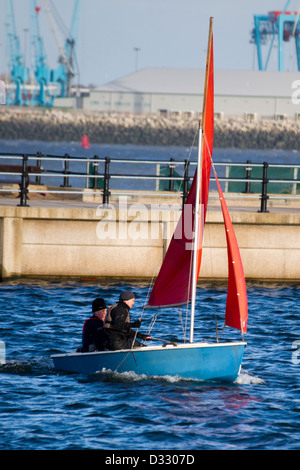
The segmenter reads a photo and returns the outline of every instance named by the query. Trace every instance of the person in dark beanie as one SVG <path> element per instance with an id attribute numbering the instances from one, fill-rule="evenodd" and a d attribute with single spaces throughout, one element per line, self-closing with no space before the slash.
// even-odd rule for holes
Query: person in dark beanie
<path id="1" fill-rule="evenodd" d="M 105 300 L 101 298 L 96 298 L 92 304 L 92 309 L 93 313 L 92 317 L 86 320 L 83 327 L 82 338 L 82 345 L 81 352 L 85 352 L 100 351 L 107 349 L 106 344 L 106 337 L 105 332 L 103 327 L 104 321 L 107 311 L 107 306 Z"/>
<path id="2" fill-rule="evenodd" d="M 114 350 L 128 349 L 141 347 L 144 346 L 140 342 L 135 340 L 135 337 L 144 340 L 150 340 L 152 336 L 144 335 L 131 329 L 134 327 L 138 328 L 142 325 L 140 319 L 134 322 L 130 321 L 129 311 L 134 304 L 135 298 L 135 294 L 130 291 L 125 291 L 120 294 L 119 300 L 116 305 L 109 309 L 106 317 L 104 326 L 107 336 L 109 349 Z"/>

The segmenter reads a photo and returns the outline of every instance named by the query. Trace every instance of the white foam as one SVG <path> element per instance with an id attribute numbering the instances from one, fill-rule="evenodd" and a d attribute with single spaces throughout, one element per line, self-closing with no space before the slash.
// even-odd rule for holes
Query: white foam
<path id="1" fill-rule="evenodd" d="M 264 380 L 258 377 L 254 376 L 250 373 L 242 369 L 238 377 L 235 382 L 235 383 L 243 385 L 254 384 L 261 385 L 265 385 L 265 384 Z"/>
<path id="2" fill-rule="evenodd" d="M 162 380 L 167 381 L 171 383 L 176 383 L 183 380 L 188 380 L 178 376 L 166 375 L 161 376 L 155 375 L 153 375 L 149 376 L 145 374 L 138 374 L 133 371 L 123 372 L 118 372 L 103 368 L 102 370 L 97 373 L 105 374 L 109 377 L 112 378 L 124 380 L 134 381 L 138 381 L 147 379 L 158 380 Z"/>
<path id="3" fill-rule="evenodd" d="M 138 374 L 133 371 L 123 372 L 118 372 L 103 368 L 101 371 L 97 372 L 103 374 L 112 379 L 137 382 L 143 380 L 152 380 L 165 381 L 171 383 L 177 383 L 181 381 L 204 382 L 200 380 L 196 379 L 189 379 L 178 376 L 166 375 L 161 376 L 155 375 L 149 376 L 145 374 Z M 254 376 L 250 373 L 242 369 L 240 373 L 234 383 L 241 385 L 257 384 L 258 385 L 265 385 L 264 380 L 258 377 Z"/>
<path id="4" fill-rule="evenodd" d="M 6 364 L 6 347 L 4 342 L 2 341 L 0 341 L 0 365 L 2 365 Z"/>

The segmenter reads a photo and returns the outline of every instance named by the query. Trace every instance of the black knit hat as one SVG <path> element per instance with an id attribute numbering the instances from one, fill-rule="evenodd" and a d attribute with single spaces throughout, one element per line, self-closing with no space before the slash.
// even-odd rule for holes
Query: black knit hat
<path id="1" fill-rule="evenodd" d="M 133 292 L 129 291 L 125 291 L 120 294 L 119 300 L 122 301 L 130 300 L 135 298 L 135 294 Z"/>
<path id="2" fill-rule="evenodd" d="M 106 309 L 107 307 L 105 300 L 102 298 L 97 298 L 93 301 L 92 306 L 92 311 L 95 312 L 102 309 Z"/>

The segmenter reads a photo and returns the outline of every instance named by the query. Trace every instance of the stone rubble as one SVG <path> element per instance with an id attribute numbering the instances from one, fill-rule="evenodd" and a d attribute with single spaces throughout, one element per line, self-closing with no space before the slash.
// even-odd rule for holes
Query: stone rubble
<path id="1" fill-rule="evenodd" d="M 75 110 L 63 111 L 58 109 L 26 108 L 11 108 L 3 106 L 0 110 L 0 139 L 20 139 L 63 142 L 81 141 L 82 135 L 88 135 L 90 143 L 107 144 L 124 144 L 173 146 L 191 146 L 197 133 L 198 121 L 196 117 L 126 114 L 109 114 Z M 277 121 L 264 120 L 248 121 L 242 118 L 229 118 L 215 119 L 215 133 L 214 146 L 220 148 L 231 148 L 300 150 L 300 122 L 291 120 Z"/>

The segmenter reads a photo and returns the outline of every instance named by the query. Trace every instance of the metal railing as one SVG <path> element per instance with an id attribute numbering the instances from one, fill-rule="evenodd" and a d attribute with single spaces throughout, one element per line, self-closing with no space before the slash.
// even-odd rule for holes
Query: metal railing
<path id="1" fill-rule="evenodd" d="M 183 204 L 188 194 L 189 186 L 192 177 L 189 170 L 196 163 L 185 160 L 179 163 L 172 158 L 168 161 L 162 160 L 140 160 L 120 159 L 108 157 L 100 158 L 96 155 L 91 158 L 83 158 L 73 157 L 68 154 L 62 156 L 46 155 L 39 152 L 35 154 L 0 154 L 0 193 L 9 191 L 8 186 L 14 183 L 19 185 L 19 206 L 28 206 L 28 193 L 41 193 L 41 189 L 34 189 L 34 185 L 42 185 L 42 178 L 44 183 L 54 179 L 56 184 L 48 185 L 42 192 L 53 194 L 82 194 L 84 189 L 86 194 L 102 193 L 102 204 L 109 204 L 111 193 L 111 181 L 116 180 L 135 180 L 141 181 L 144 186 L 146 181 L 155 182 L 155 189 L 159 192 L 161 182 L 165 183 L 164 190 L 172 192 L 177 191 L 176 195 L 181 192 Z M 233 193 L 243 193 L 249 197 L 260 198 L 260 212 L 268 212 L 267 203 L 270 198 L 300 198 L 300 178 L 300 165 L 292 165 L 260 163 L 253 163 L 248 160 L 246 163 L 236 163 L 222 162 L 214 163 L 215 167 L 223 167 L 223 175 L 218 178 L 225 186 L 225 191 L 229 191 L 229 186 L 233 184 L 240 184 L 239 191 L 230 190 Z M 156 169 L 155 174 L 146 173 L 142 174 L 136 173 L 112 172 L 112 165 L 126 166 L 133 163 L 135 170 L 141 165 L 154 165 Z M 270 195 L 269 186 L 272 182 L 283 186 L 289 185 L 291 197 L 286 194 Z M 270 168 L 282 169 L 287 168 L 293 171 L 293 178 L 275 178 L 270 175 Z M 230 171 L 236 167 L 243 170 L 244 174 L 242 177 L 230 177 Z M 251 187 L 254 183 L 259 184 L 261 189 L 255 195 L 251 195 Z M 261 177 L 253 177 L 251 173 L 258 167 L 262 172 Z M 54 162 L 60 162 L 63 166 L 63 170 L 53 169 Z M 81 182 L 81 188 L 79 182 L 74 189 L 70 183 L 71 178 Z M 133 194 L 128 189 L 121 193 L 127 195 Z M 47 163 L 53 168 L 46 169 L 43 165 Z M 146 195 L 147 191 L 143 188 L 139 193 Z M 175 168 L 180 167 L 180 173 L 176 173 Z M 79 163 L 81 166 L 79 171 L 75 171 Z M 165 168 L 165 174 L 161 174 L 161 168 Z M 35 165 L 30 164 L 35 161 Z"/>

